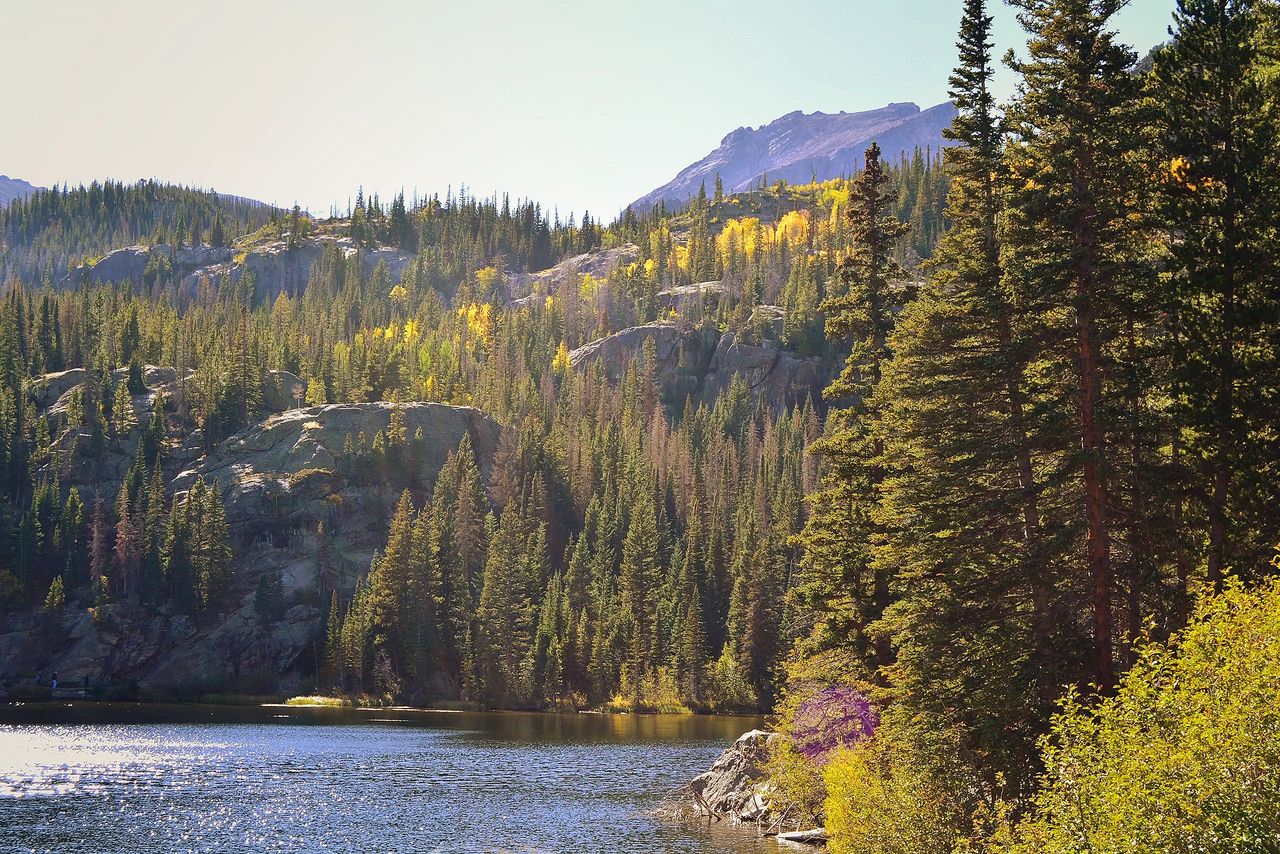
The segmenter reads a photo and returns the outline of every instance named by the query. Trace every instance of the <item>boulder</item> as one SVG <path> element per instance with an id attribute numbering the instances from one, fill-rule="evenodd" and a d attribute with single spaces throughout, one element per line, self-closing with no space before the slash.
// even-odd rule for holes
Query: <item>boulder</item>
<path id="1" fill-rule="evenodd" d="M 777 735 L 757 729 L 743 734 L 715 762 L 708 771 L 695 778 L 688 786 L 697 806 L 719 816 L 727 815 L 742 821 L 759 821 L 768 817 L 770 810 L 764 768 L 771 742 Z"/>
<path id="2" fill-rule="evenodd" d="M 267 412 L 279 413 L 300 407 L 305 397 L 306 385 L 299 377 L 291 372 L 282 370 L 271 370 L 263 382 L 263 407 Z"/>

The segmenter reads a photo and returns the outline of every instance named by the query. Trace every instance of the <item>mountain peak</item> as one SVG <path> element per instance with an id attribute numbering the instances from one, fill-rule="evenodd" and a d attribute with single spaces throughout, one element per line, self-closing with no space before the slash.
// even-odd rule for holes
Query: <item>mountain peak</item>
<path id="1" fill-rule="evenodd" d="M 925 110 L 912 102 L 894 102 L 876 110 L 832 113 L 793 111 L 757 128 L 742 126 L 726 135 L 717 149 L 679 172 L 675 178 L 632 203 L 636 210 L 647 210 L 663 200 L 668 206 L 679 206 L 693 197 L 704 182 L 709 186 L 719 174 L 727 192 L 751 189 L 764 175 L 794 183 L 826 179 L 852 173 L 860 165 L 864 150 L 874 141 L 879 143 L 887 158 L 893 160 L 918 148 L 939 148 L 947 144 L 940 133 L 954 119 L 955 107 L 948 101 Z"/>

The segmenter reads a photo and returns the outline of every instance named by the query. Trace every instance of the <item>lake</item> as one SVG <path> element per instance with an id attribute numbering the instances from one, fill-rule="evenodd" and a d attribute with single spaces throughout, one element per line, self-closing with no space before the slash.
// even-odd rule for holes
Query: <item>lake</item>
<path id="1" fill-rule="evenodd" d="M 418 851 L 776 852 L 773 840 L 756 839 L 753 830 L 696 820 L 668 821 L 651 814 L 671 792 L 702 771 L 742 732 L 760 724 L 759 718 L 737 717 L 426 712 L 418 710 L 50 703 L 0 706 L 0 851 L 113 852 L 160 851 Z"/>

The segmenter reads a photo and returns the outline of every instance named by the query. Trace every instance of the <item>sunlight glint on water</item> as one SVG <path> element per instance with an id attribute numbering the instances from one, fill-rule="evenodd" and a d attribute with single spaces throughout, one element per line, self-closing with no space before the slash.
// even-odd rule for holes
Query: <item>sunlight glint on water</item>
<path id="1" fill-rule="evenodd" d="M 649 814 L 666 795 L 706 767 L 752 719 L 393 713 L 344 710 L 289 710 L 281 721 L 279 709 L 195 710 L 73 710 L 68 721 L 95 715 L 103 720 L 51 725 L 0 722 L 0 850 L 101 851 L 197 850 L 202 851 L 364 850 L 403 851 L 773 851 L 748 832 L 694 822 L 669 823 Z M 0 721 L 21 720 L 21 711 L 0 711 Z M 42 719 L 58 721 L 57 711 L 45 708 Z"/>

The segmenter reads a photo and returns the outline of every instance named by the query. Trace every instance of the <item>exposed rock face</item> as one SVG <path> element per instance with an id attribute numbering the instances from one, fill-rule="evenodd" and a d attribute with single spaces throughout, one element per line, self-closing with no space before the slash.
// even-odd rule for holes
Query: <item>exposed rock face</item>
<path id="1" fill-rule="evenodd" d="M 700 809 L 709 809 L 716 815 L 729 816 L 742 821 L 760 821 L 769 815 L 769 788 L 765 778 L 764 766 L 774 734 L 756 729 L 743 734 L 719 757 L 708 771 L 695 778 L 688 786 L 696 804 Z"/>
<path id="2" fill-rule="evenodd" d="M 113 602 L 91 612 L 79 601 L 54 620 L 32 612 L 0 618 L 0 677 L 58 670 L 64 686 L 136 683 L 145 688 L 250 692 L 309 691 L 300 674 L 312 672 L 327 603 L 318 601 L 317 525 L 323 520 L 328 532 L 329 571 L 347 592 L 358 574 L 367 572 L 372 553 L 384 545 L 389 518 L 401 488 L 408 486 L 421 497 L 431 490 L 450 453 L 468 436 L 487 482 L 501 428 L 477 409 L 436 404 L 367 403 L 293 408 L 295 376 L 282 371 L 268 377 L 267 385 L 278 384 L 282 397 L 267 404 L 289 407 L 205 450 L 199 429 L 182 436 L 192 425 L 171 412 L 164 472 L 169 494 L 183 494 L 199 475 L 221 490 L 233 539 L 236 581 L 230 600 L 216 612 L 189 616 L 166 606 Z M 110 507 L 135 456 L 140 429 L 123 436 L 93 436 L 84 428 L 62 432 L 57 448 L 65 460 L 62 483 L 76 487 L 90 508 L 96 495 Z M 377 432 L 386 431 L 397 408 L 403 416 L 407 443 L 387 472 L 369 468 L 377 462 L 352 456 L 346 443 L 371 445 Z M 75 388 L 84 381 L 84 370 L 47 374 L 35 391 L 42 412 L 57 421 Z M 160 393 L 177 399 L 177 374 L 172 368 L 145 366 L 146 393 L 132 397 L 140 424 L 145 424 Z M 257 582 L 268 573 L 280 575 L 286 606 L 283 613 L 264 620 L 254 608 Z M 97 441 L 92 453 L 76 450 Z"/>
<path id="3" fill-rule="evenodd" d="M 896 162 L 902 153 L 910 154 L 916 147 L 937 149 L 951 143 L 942 139 L 941 131 L 951 123 L 956 110 L 949 101 L 923 111 L 914 103 L 899 103 L 866 112 L 833 114 L 792 112 L 760 128 L 739 128 L 726 136 L 718 148 L 680 172 L 675 178 L 632 203 L 636 211 L 647 211 L 661 201 L 674 208 L 694 197 L 704 183 L 709 192 L 718 173 L 727 192 L 750 190 L 766 175 L 770 181 L 781 179 L 791 183 L 805 183 L 815 178 L 823 180 L 853 173 L 860 166 L 863 153 L 872 141 L 878 142 L 888 162 Z"/>
<path id="4" fill-rule="evenodd" d="M 215 283 L 224 276 L 236 282 L 247 272 L 253 275 L 257 296 L 268 301 L 283 292 L 298 294 L 304 289 L 312 269 L 333 246 L 346 258 L 359 255 L 363 273 L 367 276 L 380 262 L 386 262 L 391 283 L 400 279 L 412 256 L 393 248 L 384 247 L 360 250 L 347 238 L 322 235 L 304 241 L 293 249 L 283 240 L 258 245 L 247 251 L 237 252 L 230 247 L 186 246 L 177 249 L 164 244 L 149 246 L 136 245 L 110 251 L 95 263 L 70 270 L 61 281 L 61 287 L 113 282 L 139 285 L 144 281 L 148 264 L 162 256 L 167 259 L 178 282 L 178 294 L 188 299 L 198 292 L 202 279 Z"/>
<path id="5" fill-rule="evenodd" d="M 767 341 L 757 344 L 750 344 L 739 341 L 734 333 L 726 333 L 720 337 L 707 370 L 704 390 L 715 389 L 711 396 L 729 386 L 735 376 L 742 376 L 755 396 L 775 405 L 795 404 L 807 399 L 815 399 L 832 375 L 830 367 L 823 359 L 803 357 L 784 349 L 775 342 Z"/>
<path id="6" fill-rule="evenodd" d="M 306 391 L 306 385 L 298 376 L 289 371 L 271 370 L 264 382 L 263 407 L 270 412 L 282 412 L 300 407 Z"/>
<path id="7" fill-rule="evenodd" d="M 689 395 L 710 401 L 740 375 L 755 395 L 775 407 L 797 404 L 807 399 L 814 399 L 832 375 L 831 365 L 823 359 L 803 357 L 786 350 L 773 341 L 750 344 L 740 341 L 734 333 L 721 333 L 711 328 L 697 329 L 685 324 L 657 322 L 623 330 L 578 348 L 570 353 L 570 364 L 583 371 L 595 363 L 602 363 L 609 379 L 617 382 L 631 361 L 641 357 L 646 341 L 653 341 L 656 379 L 671 400 L 680 401 Z"/>
<path id="8" fill-rule="evenodd" d="M 515 304 L 522 304 L 548 294 L 552 294 L 564 284 L 576 285 L 585 274 L 604 280 L 618 267 L 634 262 L 639 256 L 639 249 L 635 244 L 628 243 L 617 247 L 595 249 L 589 252 L 568 258 L 546 270 L 532 273 L 518 273 L 508 276 L 507 286 Z"/>
<path id="9" fill-rule="evenodd" d="M 691 393 L 696 390 L 714 347 L 716 334 L 714 330 L 697 330 L 686 324 L 655 322 L 625 329 L 577 348 L 570 353 L 570 363 L 574 368 L 585 369 L 597 362 L 602 364 L 609 379 L 615 382 L 619 380 L 630 362 L 641 357 L 646 342 L 653 341 L 656 381 L 674 394 Z"/>
<path id="10" fill-rule="evenodd" d="M 659 292 L 659 300 L 664 310 L 677 310 L 683 317 L 694 305 L 699 305 L 705 301 L 714 305 L 727 290 L 727 286 L 723 282 L 717 281 L 707 281 L 667 288 Z"/>
<path id="11" fill-rule="evenodd" d="M 432 403 L 367 403 L 330 405 L 286 411 L 231 436 L 172 480 L 171 491 L 180 494 L 188 490 L 198 475 L 222 489 L 231 531 L 243 543 L 266 543 L 283 547 L 296 538 L 304 538 L 321 520 L 340 535 L 339 547 L 356 561 L 366 560 L 385 538 L 386 516 L 394 503 L 396 491 L 382 481 L 363 485 L 350 469 L 351 460 L 345 458 L 346 442 L 370 444 L 378 431 L 385 431 L 397 406 L 403 414 L 407 434 L 412 438 L 421 430 L 422 442 L 413 441 L 407 469 L 398 470 L 395 477 L 429 492 L 450 453 L 456 450 L 463 438 L 469 436 L 485 477 L 499 438 L 499 426 L 478 410 Z"/>

